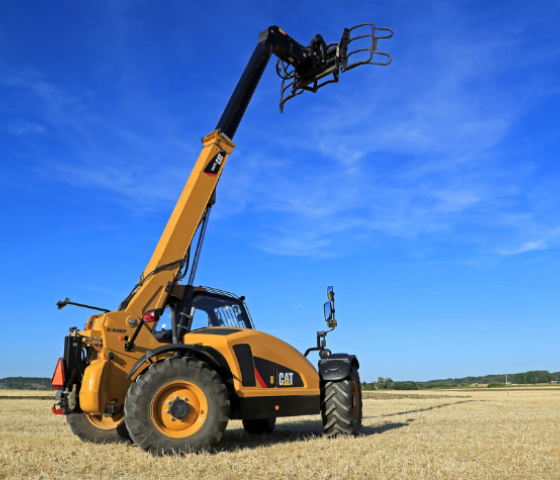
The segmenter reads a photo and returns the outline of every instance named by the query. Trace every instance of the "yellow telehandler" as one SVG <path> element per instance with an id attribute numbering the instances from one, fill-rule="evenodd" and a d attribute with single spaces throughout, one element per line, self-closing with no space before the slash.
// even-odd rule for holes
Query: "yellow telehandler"
<path id="1" fill-rule="evenodd" d="M 272 26 L 260 34 L 257 46 L 216 128 L 203 139 L 204 146 L 155 250 L 139 281 L 115 311 L 72 302 L 68 298 L 57 303 L 59 309 L 71 304 L 102 312 L 89 317 L 83 330 L 73 327 L 65 340 L 63 357 L 59 359 L 52 380 L 58 401 L 52 408 L 53 413 L 65 415 L 73 433 L 84 441 L 101 443 L 131 439 L 141 448 L 154 454 L 186 453 L 208 450 L 219 441 L 230 419 L 240 419 L 249 434 L 272 433 L 277 417 L 322 413 L 325 434 L 359 434 L 362 415 L 361 390 L 357 357 L 347 354 L 332 354 L 326 347 L 326 335 L 336 327 L 333 288 L 328 287 L 325 317 L 329 330 L 317 332 L 317 345 L 303 354 L 281 340 L 255 329 L 243 297 L 212 288 L 194 286 L 194 280 L 212 207 L 216 200 L 216 187 L 228 158 L 234 148 L 233 137 L 272 53 L 278 57 L 277 70 L 281 80 L 280 111 L 287 101 L 307 91 L 314 92 L 327 84 L 338 82 L 340 73 L 364 64 L 389 65 L 391 57 L 377 49 L 378 39 L 392 37 L 392 30 L 368 23 L 344 30 L 340 42 L 327 45 L 320 35 L 316 35 L 307 47 L 295 41 L 280 28 Z M 319 351 L 318 370 L 306 358 L 311 351 Z M 160 325 L 168 316 L 171 328 Z M 191 256 L 191 244 L 197 246 Z"/>

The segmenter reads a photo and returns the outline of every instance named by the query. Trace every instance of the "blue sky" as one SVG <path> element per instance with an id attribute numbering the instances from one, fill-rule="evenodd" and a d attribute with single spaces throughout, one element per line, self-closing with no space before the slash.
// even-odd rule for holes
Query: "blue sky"
<path id="1" fill-rule="evenodd" d="M 84 325 L 88 311 L 70 307 L 58 312 L 54 303 L 67 296 L 75 301 L 116 309 L 145 267 L 200 150 L 200 138 L 213 130 L 256 44 L 259 32 L 275 24 L 306 45 L 317 32 L 329 42 L 338 41 L 343 29 L 365 21 L 393 28 L 396 35 L 379 46 L 394 57 L 389 67 L 364 66 L 342 75 L 340 83 L 287 102 L 284 115 L 278 112 L 280 82 L 271 62 L 235 137 L 236 147 L 223 173 L 196 282 L 245 295 L 257 327 L 304 350 L 315 342 L 315 332 L 323 327 L 322 309 L 327 285 L 335 285 L 339 328 L 327 338 L 331 349 L 358 354 L 366 382 L 380 376 L 418 380 L 542 369 L 560 371 L 556 345 L 560 332 L 558 299 L 560 224 L 559 166 L 560 44 L 557 31 L 560 6 L 557 2 L 481 1 L 278 2 L 276 6 L 259 2 L 214 2 L 210 5 L 175 1 L 56 2 L 22 1 L 0 4 L 0 172 L 2 179 L 1 295 L 4 321 L 0 376 L 51 376 L 69 326 Z"/>

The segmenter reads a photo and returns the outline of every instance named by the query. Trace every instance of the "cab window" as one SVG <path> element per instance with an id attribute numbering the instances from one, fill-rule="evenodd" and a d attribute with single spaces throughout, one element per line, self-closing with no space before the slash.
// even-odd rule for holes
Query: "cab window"
<path id="1" fill-rule="evenodd" d="M 243 306 L 241 302 L 233 298 L 217 298 L 211 295 L 205 294 L 195 294 L 192 305 L 196 308 L 192 326 L 192 330 L 207 327 L 228 327 L 251 328 L 251 324 Z"/>

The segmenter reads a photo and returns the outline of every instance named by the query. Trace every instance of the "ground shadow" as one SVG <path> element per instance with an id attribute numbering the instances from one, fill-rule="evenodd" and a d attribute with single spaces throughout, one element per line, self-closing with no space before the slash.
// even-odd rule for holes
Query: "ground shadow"
<path id="1" fill-rule="evenodd" d="M 214 448 L 215 453 L 230 452 L 242 449 L 251 449 L 272 446 L 277 444 L 294 442 L 322 436 L 323 432 L 321 419 L 316 420 L 303 420 L 292 423 L 278 424 L 272 434 L 254 435 L 248 435 L 242 428 L 229 429 L 225 431 L 221 440 Z"/>
<path id="2" fill-rule="evenodd" d="M 322 437 L 323 429 L 321 419 L 315 420 L 303 420 L 287 423 L 282 423 L 277 426 L 273 434 L 267 435 L 247 435 L 242 428 L 232 429 L 225 431 L 221 440 L 215 448 L 215 453 L 236 451 L 242 449 L 252 449 Z M 388 431 L 408 426 L 413 422 L 414 418 L 409 418 L 405 421 L 374 425 L 362 426 L 360 434 L 366 436 L 384 433 Z M 472 399 L 442 404 L 429 407 L 388 414 L 368 416 L 364 416 L 363 419 L 382 418 L 429 411 L 453 405 L 474 402 L 490 401 L 483 399 Z"/>
<path id="3" fill-rule="evenodd" d="M 292 423 L 287 423 L 278 425 L 274 432 L 268 435 L 247 435 L 242 428 L 227 430 L 220 441 L 215 447 L 214 453 L 230 452 L 242 449 L 255 449 L 284 443 L 288 443 L 323 437 L 323 428 L 321 420 L 305 420 Z M 381 434 L 385 432 L 410 425 L 414 419 L 409 419 L 405 422 L 393 423 L 389 423 L 376 426 L 362 426 L 360 435 L 365 436 L 377 434 Z"/>
<path id="4" fill-rule="evenodd" d="M 361 430 L 361 434 L 368 436 L 368 435 L 381 434 L 386 432 L 392 430 L 408 426 L 415 420 L 413 419 L 407 419 L 406 422 L 389 423 L 377 426 L 362 426 Z"/>
<path id="5" fill-rule="evenodd" d="M 368 416 L 364 416 L 363 418 L 375 418 L 396 416 L 401 415 L 428 411 L 441 408 L 448 406 L 462 404 L 462 403 L 477 402 L 490 401 L 483 399 L 476 400 L 467 400 L 433 406 L 425 408 L 417 409 L 389 414 Z"/>

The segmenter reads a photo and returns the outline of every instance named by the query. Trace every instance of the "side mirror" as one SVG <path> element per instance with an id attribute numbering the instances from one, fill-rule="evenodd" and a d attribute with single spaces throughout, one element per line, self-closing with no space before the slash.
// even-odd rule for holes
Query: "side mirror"
<path id="1" fill-rule="evenodd" d="M 333 314 L 332 306 L 331 302 L 326 302 L 324 305 L 324 311 L 325 321 L 328 322 L 332 320 Z"/>
<path id="2" fill-rule="evenodd" d="M 57 306 L 59 310 L 65 307 L 69 304 L 70 300 L 71 299 L 67 298 L 63 301 L 60 301 L 56 303 Z"/>
<path id="3" fill-rule="evenodd" d="M 329 286 L 327 289 L 327 294 L 328 300 L 334 302 L 334 290 L 332 286 Z"/>

